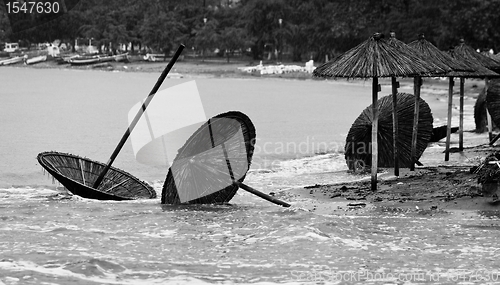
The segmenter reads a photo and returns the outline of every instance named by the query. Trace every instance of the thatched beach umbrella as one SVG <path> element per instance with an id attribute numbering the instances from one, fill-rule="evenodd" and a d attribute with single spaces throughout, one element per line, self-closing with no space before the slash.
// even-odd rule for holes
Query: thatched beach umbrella
<path id="1" fill-rule="evenodd" d="M 409 165 L 410 170 L 414 170 L 417 159 L 417 137 L 418 131 L 419 113 L 420 115 L 419 108 L 420 104 L 416 103 L 420 100 L 420 93 L 422 82 L 421 76 L 417 74 L 414 78 L 414 86 L 415 104 L 414 102 L 415 109 L 413 113 L 413 128 L 411 144 L 411 155 L 413 163 Z M 430 67 L 432 67 L 437 71 L 434 73 L 441 73 L 446 72 L 452 69 L 447 65 L 441 64 L 437 64 L 430 58 L 426 57 L 426 55 L 419 50 L 412 47 L 408 45 L 397 39 L 394 32 L 391 32 L 391 36 L 388 42 L 393 45 L 399 49 L 405 49 L 411 52 L 416 53 L 419 57 L 428 61 Z M 397 123 L 395 120 L 395 127 Z M 395 93 L 393 90 L 393 96 Z M 395 100 L 395 96 L 393 99 Z"/>
<path id="2" fill-rule="evenodd" d="M 500 60 L 485 55 L 478 52 L 471 47 L 466 44 L 465 43 L 464 39 L 461 39 L 458 45 L 454 47 L 454 52 L 458 55 L 465 59 L 469 60 L 496 72 L 496 71 L 500 71 Z"/>
<path id="3" fill-rule="evenodd" d="M 497 77 L 500 75 L 492 70 L 500 70 L 500 63 L 493 59 L 477 52 L 471 47 L 465 44 L 463 39 L 460 40 L 460 44 L 449 51 L 451 56 L 470 67 L 474 71 L 459 71 L 451 73 L 451 76 L 460 77 L 460 121 L 461 125 L 459 129 L 463 129 L 463 102 L 465 78 L 485 78 L 485 88 L 487 93 L 488 85 L 488 78 Z M 450 91 L 448 101 L 449 106 L 448 115 L 448 129 L 451 128 L 451 116 L 452 98 L 453 92 Z M 449 149 L 451 132 L 447 132 L 446 148 L 445 153 L 445 161 L 449 161 Z M 460 150 L 463 150 L 463 133 L 460 133 L 459 146 Z M 491 121 L 489 124 L 489 140 L 492 141 L 491 130 Z M 454 86 L 450 84 L 450 89 Z M 490 122 L 489 113 L 488 115 L 488 119 Z M 450 76 L 450 80 L 454 79 Z"/>
<path id="4" fill-rule="evenodd" d="M 356 78 L 373 78 L 372 85 L 372 111 L 373 115 L 371 141 L 372 166 L 371 171 L 371 180 L 372 190 L 376 190 L 377 186 L 378 146 L 377 142 L 378 124 L 378 114 L 377 99 L 380 88 L 378 81 L 378 77 L 407 77 L 417 75 L 422 75 L 437 71 L 433 68 L 429 68 L 428 64 L 413 53 L 397 49 L 387 43 L 382 34 L 376 33 L 370 38 L 334 60 L 323 64 L 315 69 L 313 75 L 317 77 L 333 77 Z"/>
<path id="5" fill-rule="evenodd" d="M 409 46 L 418 51 L 431 61 L 442 68 L 450 70 L 445 74 L 437 74 L 433 76 L 445 76 L 449 77 L 449 91 L 452 95 L 453 77 L 458 75 L 457 71 L 461 72 L 468 71 L 474 71 L 471 67 L 464 63 L 455 59 L 450 55 L 440 50 L 431 43 L 425 39 L 424 35 L 420 34 L 418 39 L 408 44 Z M 461 98 L 461 117 L 459 131 L 460 129 L 460 136 L 462 142 L 463 140 L 463 95 Z M 416 83 L 416 94 L 420 94 L 421 82 Z M 451 105 L 449 105 L 449 112 L 451 112 Z M 447 131 L 452 126 L 448 125 Z M 414 169 L 414 165 L 412 165 L 412 169 Z"/>
<path id="6" fill-rule="evenodd" d="M 252 160 L 256 135 L 254 126 L 249 118 L 243 113 L 236 111 L 230 111 L 210 118 L 207 122 L 197 129 L 179 150 L 169 170 L 163 186 L 161 204 L 208 204 L 227 203 L 232 199 L 238 189 L 241 188 L 269 201 L 282 206 L 289 207 L 289 204 L 249 187 L 243 183 Z"/>
<path id="7" fill-rule="evenodd" d="M 373 106 L 368 106 L 355 121 L 350 129 L 346 139 L 345 156 L 349 169 L 354 170 L 359 166 L 370 165 L 371 161 L 369 152 L 364 149 L 370 142 L 370 135 L 373 119 L 371 110 Z M 413 133 L 413 115 L 415 100 L 415 95 L 404 93 L 399 93 L 396 95 L 398 108 L 396 117 L 399 124 L 398 136 L 396 142 L 397 148 L 399 152 L 399 163 L 401 167 L 409 167 L 413 163 L 411 144 Z M 394 138 L 391 136 L 393 124 L 393 101 L 394 95 L 388 95 L 378 100 L 377 105 L 379 109 L 379 127 L 378 132 L 379 152 L 378 167 L 394 167 L 393 153 L 394 151 Z M 418 137 L 416 159 L 420 157 L 426 148 L 433 132 L 433 117 L 429 106 L 423 99 L 419 98 L 418 102 L 419 106 Z"/>

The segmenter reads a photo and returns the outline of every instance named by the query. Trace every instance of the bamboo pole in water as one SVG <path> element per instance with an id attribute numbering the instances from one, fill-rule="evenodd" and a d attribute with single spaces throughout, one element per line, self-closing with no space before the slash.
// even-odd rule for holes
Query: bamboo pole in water
<path id="1" fill-rule="evenodd" d="M 447 127 L 446 147 L 445 152 L 445 161 L 449 161 L 450 138 L 451 134 L 451 127 L 452 107 L 454 79 L 453 77 L 449 77 L 449 87 L 448 102 L 448 106 Z"/>
<path id="2" fill-rule="evenodd" d="M 98 177 L 94 183 L 92 187 L 97 189 L 101 183 L 105 175 L 111 167 L 112 164 L 133 130 L 138 122 L 142 115 L 145 111 L 149 103 L 153 98 L 175 63 L 183 50 L 185 46 L 182 43 L 178 48 L 176 52 L 158 79 L 155 85 L 146 99 L 142 106 L 125 132 L 117 146 L 112 154 L 105 167 Z"/>
<path id="3" fill-rule="evenodd" d="M 380 87 L 378 83 L 378 78 L 374 76 L 372 86 L 372 133 L 371 135 L 372 139 L 371 150 L 372 154 L 371 169 L 371 189 L 376 192 L 377 188 L 377 182 L 378 160 L 378 144 L 377 140 L 378 130 L 378 108 L 377 104 L 378 96 L 378 92 L 380 91 Z"/>
<path id="4" fill-rule="evenodd" d="M 399 158 L 397 145 L 398 131 L 398 120 L 397 113 L 398 109 L 397 102 L 397 93 L 399 86 L 399 82 L 396 81 L 396 77 L 392 77 L 391 83 L 392 87 L 393 101 L 393 142 L 394 164 L 394 174 L 395 176 L 399 176 Z"/>
<path id="5" fill-rule="evenodd" d="M 417 76 L 418 77 L 414 77 L 414 83 L 415 105 L 414 110 L 413 129 L 412 133 L 411 150 L 411 161 L 410 170 L 413 171 L 415 170 L 416 157 L 417 139 L 418 133 L 419 111 L 420 113 L 419 107 L 421 83 L 421 77 Z"/>

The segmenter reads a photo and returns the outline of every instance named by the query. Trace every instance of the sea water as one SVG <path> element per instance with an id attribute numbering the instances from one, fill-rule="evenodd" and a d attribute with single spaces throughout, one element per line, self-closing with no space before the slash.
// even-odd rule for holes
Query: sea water
<path id="1" fill-rule="evenodd" d="M 490 213 L 456 213 L 452 215 L 422 216 L 404 212 L 388 213 L 381 211 L 364 215 L 315 214 L 304 209 L 315 200 L 310 199 L 290 200 L 292 208 L 282 208 L 240 191 L 229 205 L 161 206 L 158 199 L 123 202 L 95 201 L 70 195 L 45 175 L 35 159 L 38 153 L 51 150 L 71 153 L 106 162 L 127 127 L 127 113 L 134 104 L 145 98 L 156 81 L 158 74 L 19 68 L 0 68 L 0 120 L 2 128 L 0 155 L 0 284 L 146 284 L 225 283 L 281 284 L 326 283 L 355 284 L 361 281 L 371 284 L 458 283 L 497 283 L 499 271 L 497 236 L 500 228 L 498 215 Z M 185 78 L 165 80 L 162 89 L 191 80 L 196 81 L 206 114 L 212 116 L 231 110 L 241 111 L 250 117 L 257 129 L 257 143 L 252 166 L 245 182 L 267 193 L 307 185 L 348 181 L 362 178 L 347 173 L 342 151 L 345 137 L 353 121 L 371 102 L 371 82 L 319 81 L 297 81 L 262 79 Z M 127 142 L 113 165 L 151 183 L 159 192 L 168 169 L 141 165 L 135 161 L 131 145 Z M 390 86 L 383 86 L 381 96 L 390 93 Z M 434 118 L 443 119 L 444 114 L 437 112 Z"/>

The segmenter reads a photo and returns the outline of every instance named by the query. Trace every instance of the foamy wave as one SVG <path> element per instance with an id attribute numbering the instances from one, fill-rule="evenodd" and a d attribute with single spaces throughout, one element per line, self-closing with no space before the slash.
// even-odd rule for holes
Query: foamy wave
<path id="1" fill-rule="evenodd" d="M 30 186 L 26 186 L 23 187 L 0 188 L 0 200 L 6 202 L 10 202 L 29 199 L 45 199 L 49 197 L 55 197 L 59 195 L 65 195 L 56 189 L 39 188 L 35 188 Z"/>
<path id="2" fill-rule="evenodd" d="M 209 283 L 197 278 L 186 276 L 182 276 L 170 277 L 160 272 L 138 271 L 133 271 L 115 263 L 94 259 L 80 263 L 66 264 L 58 266 L 54 265 L 42 266 L 38 264 L 26 261 L 0 261 L 0 269 L 14 272 L 27 271 L 43 274 L 51 277 L 68 278 L 67 280 L 76 279 L 89 282 L 93 282 L 99 284 L 132 284 L 136 285 L 161 284 L 209 284 Z M 81 273 L 79 267 L 84 268 L 92 266 L 93 274 L 89 274 L 86 269 Z M 155 277 L 163 274 L 163 278 Z M 65 283 L 62 279 L 60 285 Z M 140 275 L 142 278 L 135 278 Z M 153 277 L 143 277 L 148 275 Z M 9 276 L 5 276 L 7 279 Z"/>

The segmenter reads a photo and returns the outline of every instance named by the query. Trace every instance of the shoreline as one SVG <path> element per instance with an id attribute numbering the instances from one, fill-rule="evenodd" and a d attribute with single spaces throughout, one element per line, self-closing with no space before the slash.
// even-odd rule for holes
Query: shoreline
<path id="1" fill-rule="evenodd" d="M 426 167 L 418 167 L 414 173 L 402 168 L 400 177 L 391 176 L 392 169 L 382 169 L 388 172 L 379 175 L 379 187 L 377 192 L 370 191 L 370 180 L 324 185 L 315 185 L 278 192 L 276 197 L 293 203 L 310 211 L 323 214 L 352 214 L 361 215 L 376 211 L 425 215 L 448 214 L 454 210 L 495 211 L 500 209 L 491 197 L 483 197 L 480 186 L 475 175 L 470 173 L 469 168 L 489 154 L 495 151 L 495 147 L 487 147 L 487 134 L 476 134 L 470 131 L 473 121 L 473 114 L 466 114 L 464 138 L 465 148 L 462 153 L 451 153 L 450 161 L 443 162 L 443 140 L 429 145 L 421 159 Z M 241 62 L 224 63 L 179 61 L 173 68 L 171 74 L 176 74 L 186 78 L 234 78 L 262 80 L 266 79 L 287 80 L 311 80 L 326 81 L 326 79 L 314 79 L 310 73 L 255 76 L 237 69 L 245 64 Z M 161 73 L 167 62 L 138 62 L 122 63 L 114 62 L 95 68 L 91 66 L 71 67 L 67 65 L 58 65 L 54 60 L 33 65 L 15 65 L 11 67 L 47 69 L 89 70 L 112 72 L 153 72 Z M 447 107 L 446 100 L 449 81 L 431 78 L 425 79 L 422 91 L 423 96 L 428 96 L 427 100 L 435 100 L 434 105 L 439 107 L 441 115 Z M 469 105 L 476 98 L 484 84 L 483 80 L 467 80 L 465 97 L 469 99 Z M 401 83 L 400 92 L 412 93 L 413 78 L 398 79 Z M 344 81 L 350 84 L 366 84 L 372 80 L 354 80 L 332 79 L 332 81 Z M 390 79 L 382 79 L 380 85 L 390 85 Z M 452 146 L 457 142 L 458 134 L 452 134 Z M 458 88 L 454 88 L 454 94 L 458 94 Z M 440 120 L 434 120 L 435 127 Z"/>

